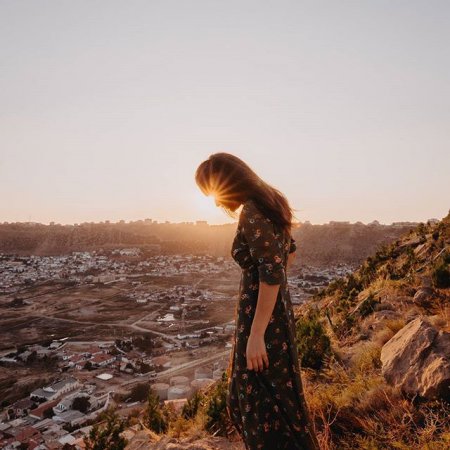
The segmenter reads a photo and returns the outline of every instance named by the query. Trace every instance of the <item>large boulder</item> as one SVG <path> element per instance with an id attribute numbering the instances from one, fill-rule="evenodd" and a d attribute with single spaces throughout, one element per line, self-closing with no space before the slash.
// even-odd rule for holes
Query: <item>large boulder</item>
<path id="1" fill-rule="evenodd" d="M 396 333 L 382 348 L 381 353 L 382 373 L 388 383 L 401 389 L 404 393 L 421 396 L 429 399 L 442 398 L 450 402 L 450 333 L 439 331 L 434 327 L 423 317 L 417 317 Z"/>

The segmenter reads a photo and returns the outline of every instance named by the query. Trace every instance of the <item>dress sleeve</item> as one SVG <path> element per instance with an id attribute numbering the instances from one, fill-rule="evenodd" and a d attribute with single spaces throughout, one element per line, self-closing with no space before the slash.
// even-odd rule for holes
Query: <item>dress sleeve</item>
<path id="1" fill-rule="evenodd" d="M 281 235 L 275 232 L 272 221 L 266 217 L 251 203 L 247 203 L 243 207 L 240 218 L 240 226 L 241 232 L 248 244 L 250 255 L 259 272 L 259 280 L 271 285 L 280 284 L 285 280 L 285 267 L 283 263 L 283 243 L 281 239 Z"/>
<path id="2" fill-rule="evenodd" d="M 296 242 L 291 236 L 291 241 L 289 251 L 289 253 L 292 253 L 296 251 L 297 249 Z"/>

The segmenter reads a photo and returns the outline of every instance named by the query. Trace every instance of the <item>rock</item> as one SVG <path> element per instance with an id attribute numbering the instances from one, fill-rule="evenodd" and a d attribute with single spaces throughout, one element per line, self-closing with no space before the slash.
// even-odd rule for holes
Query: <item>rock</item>
<path id="1" fill-rule="evenodd" d="M 195 438 L 181 439 L 169 438 L 163 437 L 158 443 L 147 447 L 150 450 L 233 450 L 245 450 L 243 443 L 233 443 L 222 437 L 212 437 L 196 439 Z"/>
<path id="2" fill-rule="evenodd" d="M 404 393 L 413 395 L 417 394 L 427 399 L 442 398 L 446 401 L 450 401 L 450 333 L 438 330 L 422 317 L 418 317 L 410 322 L 393 336 L 382 348 L 381 353 L 382 373 L 388 383 L 401 389 Z"/>
<path id="3" fill-rule="evenodd" d="M 416 257 L 420 256 L 421 253 L 425 253 L 428 248 L 429 248 L 429 244 L 425 243 L 419 245 L 414 249 L 414 253 Z"/>
<path id="4" fill-rule="evenodd" d="M 145 449 L 152 450 L 245 450 L 244 443 L 239 439 L 233 442 L 224 437 L 210 436 L 206 436 L 198 434 L 194 431 L 192 435 L 186 437 L 180 438 L 171 437 L 166 435 L 157 435 L 150 431 L 140 431 L 133 433 L 130 429 L 131 436 L 126 436 L 128 440 L 126 450 L 141 450 Z"/>

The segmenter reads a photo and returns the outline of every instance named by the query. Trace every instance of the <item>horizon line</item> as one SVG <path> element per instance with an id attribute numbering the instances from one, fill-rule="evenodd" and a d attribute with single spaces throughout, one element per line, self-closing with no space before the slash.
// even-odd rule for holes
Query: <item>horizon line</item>
<path id="1" fill-rule="evenodd" d="M 88 221 L 68 223 L 64 223 L 53 221 L 46 222 L 24 221 L 4 221 L 0 222 L 0 225 L 24 224 L 33 225 L 56 226 L 71 226 L 94 225 L 117 225 L 136 224 L 140 223 L 144 224 L 163 225 L 184 225 L 207 226 L 217 226 L 234 225 L 238 221 L 215 224 L 208 223 L 208 221 L 203 219 L 199 219 L 191 221 L 186 221 L 172 222 L 169 220 L 160 221 L 148 218 L 132 220 L 120 219 L 116 221 L 112 221 L 108 219 L 101 221 Z M 375 224 L 379 225 L 390 226 L 397 224 L 413 225 L 421 223 L 425 224 L 430 221 L 439 221 L 443 219 L 433 218 L 422 221 L 394 221 L 390 223 L 383 223 L 376 219 L 366 223 L 360 220 L 353 222 L 346 220 L 329 220 L 328 222 L 314 223 L 308 220 L 302 221 L 293 221 L 292 223 L 293 227 L 298 227 L 302 225 L 320 225 L 343 224 L 354 225 L 358 224 L 367 225 Z"/>

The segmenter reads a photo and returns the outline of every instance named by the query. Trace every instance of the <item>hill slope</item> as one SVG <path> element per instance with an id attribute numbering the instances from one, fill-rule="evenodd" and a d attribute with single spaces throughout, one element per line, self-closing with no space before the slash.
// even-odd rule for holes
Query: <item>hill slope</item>
<path id="1" fill-rule="evenodd" d="M 450 367 L 449 357 L 450 329 L 450 214 L 436 224 L 421 224 L 391 244 L 381 246 L 373 255 L 365 260 L 354 273 L 334 281 L 313 297 L 311 303 L 295 307 L 297 336 L 305 395 L 323 449 L 450 449 L 450 405 L 447 398 Z M 223 448 L 227 438 L 234 438 L 228 447 L 239 446 L 228 422 L 224 406 L 225 379 L 211 386 L 202 396 L 193 419 L 188 420 L 176 415 L 169 422 L 167 434 L 150 438 L 139 432 L 148 421 L 147 413 L 142 411 L 128 421 L 134 428 L 128 428 L 129 448 L 170 449 L 186 448 L 215 449 Z M 403 375 L 411 366 L 416 373 L 430 374 L 428 384 L 435 382 L 439 389 L 419 390 L 419 386 Z M 206 431 L 217 436 L 215 441 L 204 436 Z M 442 347 L 436 345 L 438 339 L 446 344 Z M 394 366 L 394 376 L 387 376 Z M 400 342 L 400 352 L 395 346 Z M 420 370 L 414 369 L 420 363 Z"/>

